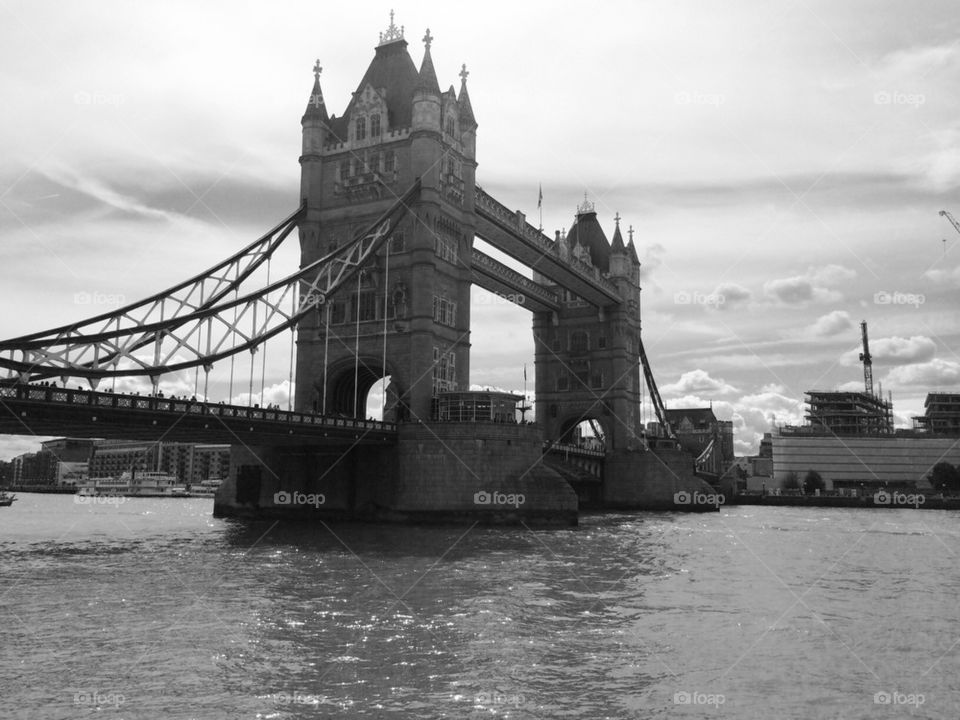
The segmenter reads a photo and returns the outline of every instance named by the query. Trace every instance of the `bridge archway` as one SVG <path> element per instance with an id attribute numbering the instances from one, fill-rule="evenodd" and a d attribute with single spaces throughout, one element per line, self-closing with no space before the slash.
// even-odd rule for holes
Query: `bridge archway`
<path id="1" fill-rule="evenodd" d="M 388 363 L 386 368 L 380 359 L 361 357 L 358 363 L 350 362 L 342 362 L 328 369 L 327 391 L 325 406 L 326 414 L 365 419 L 372 415 L 376 419 L 380 413 L 382 393 L 386 392 L 387 420 L 391 420 L 391 411 L 396 415 L 396 406 L 402 393 L 400 386 Z M 322 381 L 318 385 L 317 390 L 322 405 L 323 390 Z"/>
<path id="2" fill-rule="evenodd" d="M 572 445 L 579 445 L 591 449 L 604 450 L 608 449 L 611 436 L 600 417 L 589 414 L 570 416 L 560 424 L 560 434 L 556 442 Z"/>

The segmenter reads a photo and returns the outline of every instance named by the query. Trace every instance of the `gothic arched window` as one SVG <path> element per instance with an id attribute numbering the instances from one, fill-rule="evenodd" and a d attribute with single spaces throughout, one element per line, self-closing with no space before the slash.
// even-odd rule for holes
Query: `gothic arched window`
<path id="1" fill-rule="evenodd" d="M 370 133 L 371 137 L 379 137 L 381 133 L 381 126 L 380 113 L 371 114 Z"/>
<path id="2" fill-rule="evenodd" d="M 366 118 L 362 116 L 356 118 L 355 125 L 355 139 L 358 141 L 365 139 L 366 135 Z"/>

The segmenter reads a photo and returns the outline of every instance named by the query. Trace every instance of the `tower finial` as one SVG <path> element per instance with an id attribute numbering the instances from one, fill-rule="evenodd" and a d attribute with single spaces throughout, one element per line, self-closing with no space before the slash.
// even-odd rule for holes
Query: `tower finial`
<path id="1" fill-rule="evenodd" d="M 423 41 L 427 50 L 429 50 L 434 37 L 431 36 L 429 28 L 427 28 L 425 36 L 423 37 Z"/>
<path id="2" fill-rule="evenodd" d="M 634 230 L 631 224 L 628 229 L 628 233 L 629 241 L 633 243 L 633 238 Z"/>
<path id="3" fill-rule="evenodd" d="M 595 205 L 588 200 L 588 196 L 586 190 L 584 193 L 584 199 L 583 203 L 577 206 L 577 210 L 576 214 L 577 216 L 589 213 L 595 212 Z"/>
<path id="4" fill-rule="evenodd" d="M 621 217 L 620 218 L 619 212 L 617 212 L 614 219 L 615 221 L 616 227 L 619 228 L 619 225 Z"/>
<path id="5" fill-rule="evenodd" d="M 319 59 L 317 59 L 313 70 L 316 80 L 319 80 L 319 77 L 322 72 L 322 68 L 320 65 Z"/>
<path id="6" fill-rule="evenodd" d="M 466 83 L 467 78 L 469 74 L 464 63 L 462 66 L 461 72 L 459 74 L 462 80 L 462 83 Z"/>
<path id="7" fill-rule="evenodd" d="M 390 15 L 390 24 L 385 32 L 379 33 L 379 45 L 383 45 L 398 40 L 402 40 L 404 36 L 404 30 L 403 25 L 398 29 L 394 22 L 394 10 L 391 8 Z"/>

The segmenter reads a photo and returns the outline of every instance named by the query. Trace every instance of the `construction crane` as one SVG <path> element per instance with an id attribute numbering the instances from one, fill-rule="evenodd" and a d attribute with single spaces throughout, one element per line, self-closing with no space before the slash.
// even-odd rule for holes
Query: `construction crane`
<path id="1" fill-rule="evenodd" d="M 862 344 L 863 350 L 858 357 L 862 361 L 864 369 L 864 374 L 865 390 L 870 396 L 874 396 L 872 369 L 872 357 L 869 350 L 867 324 L 866 320 L 861 322 L 862 340 Z"/>
<path id="2" fill-rule="evenodd" d="M 957 231 L 960 234 L 960 224 L 953 216 L 950 212 L 942 209 L 939 213 L 940 216 L 946 217 Z"/>

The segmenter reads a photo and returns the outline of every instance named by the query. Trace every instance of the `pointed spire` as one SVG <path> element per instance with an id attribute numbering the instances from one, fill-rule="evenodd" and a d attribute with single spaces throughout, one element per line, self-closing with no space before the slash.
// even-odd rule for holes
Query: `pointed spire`
<path id="1" fill-rule="evenodd" d="M 423 39 L 425 46 L 425 50 L 419 74 L 419 88 L 434 95 L 439 96 L 441 93 L 430 50 L 433 39 L 428 28 Z"/>
<path id="2" fill-rule="evenodd" d="M 628 254 L 629 254 L 632 261 L 635 265 L 640 265 L 640 264 L 633 238 L 634 232 L 632 225 L 631 225 L 628 230 L 629 241 L 627 247 Z"/>
<path id="3" fill-rule="evenodd" d="M 463 65 L 460 74 L 462 83 L 458 100 L 460 107 L 460 124 L 463 129 L 471 129 L 477 127 L 477 123 L 472 109 L 466 84 L 468 73 L 465 63 Z"/>
<path id="4" fill-rule="evenodd" d="M 329 120 L 320 85 L 319 79 L 322 69 L 318 58 L 313 69 L 315 80 L 302 121 L 310 119 L 318 119 L 325 123 Z"/>
<path id="5" fill-rule="evenodd" d="M 625 253 L 626 249 L 624 245 L 620 229 L 620 218 L 619 213 L 616 213 L 615 220 L 616 226 L 611 245 L 611 252 Z"/>

